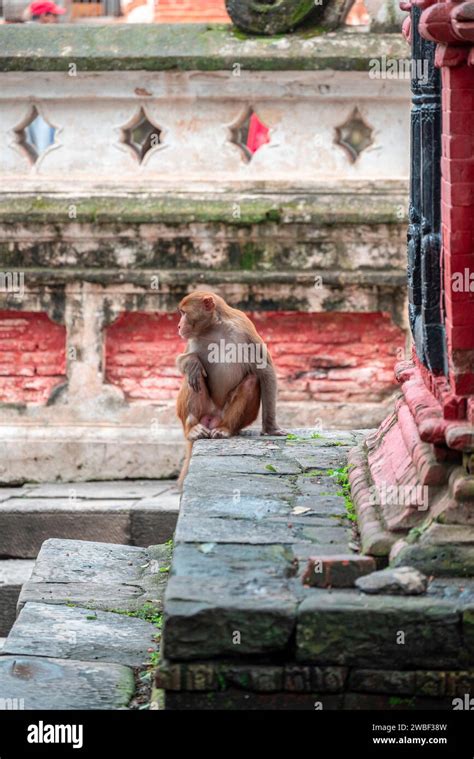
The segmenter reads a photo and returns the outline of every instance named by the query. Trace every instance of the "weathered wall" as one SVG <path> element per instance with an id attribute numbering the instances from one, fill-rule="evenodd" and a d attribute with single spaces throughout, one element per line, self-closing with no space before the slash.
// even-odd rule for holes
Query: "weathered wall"
<path id="1" fill-rule="evenodd" d="M 40 455 L 45 478 L 88 477 L 90 462 L 125 441 L 146 440 L 157 447 L 157 475 L 176 472 L 181 452 L 167 430 L 176 423 L 174 399 L 179 382 L 173 362 L 179 348 L 173 314 L 180 299 L 191 290 L 208 288 L 221 294 L 230 304 L 251 313 L 274 354 L 280 380 L 279 419 L 285 425 L 373 426 L 382 418 L 394 388 L 391 367 L 403 348 L 405 333 L 405 234 L 408 172 L 409 80 L 369 77 L 373 58 L 402 58 L 408 50 L 398 35 L 296 33 L 288 37 L 252 38 L 225 26 L 103 26 L 0 29 L 1 108 L 0 138 L 6 147 L 0 156 L 0 276 L 22 278 L 22 293 L 0 286 L 0 313 L 27 314 L 32 336 L 41 324 L 64 341 L 49 358 L 16 354 L 5 362 L 0 407 L 0 424 L 10 450 Z M 33 156 L 25 146 L 28 125 L 37 114 L 55 129 L 53 144 Z M 253 111 L 268 129 L 269 142 L 250 155 L 242 149 L 242 126 Z M 159 141 L 132 145 L 131 134 L 144 116 Z M 150 477 L 137 449 L 127 470 Z M 11 461 L 0 476 L 17 482 L 24 475 Z M 62 462 L 54 455 L 46 432 L 61 442 Z M 77 440 L 88 446 L 79 473 Z"/>

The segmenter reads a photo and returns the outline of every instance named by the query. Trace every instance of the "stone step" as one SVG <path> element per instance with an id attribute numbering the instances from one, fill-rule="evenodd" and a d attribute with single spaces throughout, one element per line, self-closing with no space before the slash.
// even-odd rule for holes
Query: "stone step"
<path id="1" fill-rule="evenodd" d="M 0 692 L 9 696 L 0 701 L 0 708 L 5 709 L 12 708 L 9 703 L 17 704 L 16 708 L 32 710 L 113 709 L 123 708 L 127 706 L 134 692 L 134 677 L 131 669 L 122 665 L 87 662 L 29 656 L 0 656 Z"/>
<path id="2" fill-rule="evenodd" d="M 54 604 L 70 604 L 108 611 L 137 611 L 147 604 L 159 612 L 161 608 L 170 560 L 171 547 L 167 545 L 158 545 L 147 548 L 85 541 L 49 539 L 42 546 L 30 577 L 23 587 L 18 602 L 18 612 L 29 601 Z"/>
<path id="3" fill-rule="evenodd" d="M 76 539 L 142 546 L 164 543 L 172 537 L 175 529 L 179 506 L 179 494 L 172 480 L 142 480 L 138 481 L 114 481 L 79 483 L 57 483 L 0 489 L 0 556 L 11 558 L 35 558 L 45 540 L 50 538 L 67 539 Z"/>
<path id="4" fill-rule="evenodd" d="M 156 649 L 156 639 L 159 630 L 149 621 L 119 613 L 96 610 L 81 607 L 29 602 L 22 609 L 3 647 L 3 655 L 35 656 L 59 659 L 70 659 L 89 662 L 96 661 L 120 664 L 135 667 L 143 665 L 149 657 L 150 649 Z"/>
<path id="5" fill-rule="evenodd" d="M 16 610 L 18 599 L 22 586 L 29 578 L 33 569 L 34 562 L 29 560 L 5 560 L 0 562 L 0 636 L 4 636 L 8 634 L 16 618 Z"/>
<path id="6" fill-rule="evenodd" d="M 166 709 L 224 709 L 301 708 L 314 710 L 316 701 L 324 708 L 390 708 L 390 699 L 400 694 L 400 673 L 407 677 L 401 686 L 418 708 L 447 708 L 453 696 L 468 693 L 474 678 L 474 579 L 458 577 L 431 581 L 424 595 L 393 595 L 385 586 L 378 595 L 368 595 L 355 586 L 357 573 L 375 569 L 375 564 L 353 552 L 354 518 L 346 485 L 348 452 L 357 442 L 358 434 L 337 432 L 314 435 L 310 430 L 285 438 L 244 436 L 227 440 L 197 440 L 184 486 L 170 577 L 165 598 L 163 658 L 157 676 L 157 687 L 165 690 Z M 320 579 L 308 583 L 308 571 L 321 571 Z"/>

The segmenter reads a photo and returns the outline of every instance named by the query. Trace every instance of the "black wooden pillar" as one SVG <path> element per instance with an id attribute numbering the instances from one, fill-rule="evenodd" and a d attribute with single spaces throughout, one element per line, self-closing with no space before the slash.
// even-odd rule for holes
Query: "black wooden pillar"
<path id="1" fill-rule="evenodd" d="M 434 374 L 447 373 L 446 345 L 443 318 L 440 256 L 441 252 L 440 218 L 441 212 L 441 88 L 439 71 L 434 65 L 435 44 L 424 39 L 418 34 L 418 23 L 421 11 L 412 5 L 412 105 L 411 128 L 411 178 L 408 243 L 409 320 L 418 359 Z"/>

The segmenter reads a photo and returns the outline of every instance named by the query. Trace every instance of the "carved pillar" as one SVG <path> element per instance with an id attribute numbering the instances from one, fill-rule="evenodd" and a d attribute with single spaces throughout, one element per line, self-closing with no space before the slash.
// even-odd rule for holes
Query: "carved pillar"
<path id="1" fill-rule="evenodd" d="M 351 454 L 351 479 L 364 552 L 389 559 L 392 564 L 412 564 L 430 573 L 474 576 L 474 3 L 447 3 L 434 0 L 415 0 L 401 4 L 412 15 L 403 28 L 411 41 L 413 61 L 412 166 L 408 258 L 409 313 L 414 345 L 412 361 L 399 364 L 395 373 L 403 391 L 395 409 L 376 432 Z M 440 122 L 439 71 L 441 75 L 442 118 Z"/>

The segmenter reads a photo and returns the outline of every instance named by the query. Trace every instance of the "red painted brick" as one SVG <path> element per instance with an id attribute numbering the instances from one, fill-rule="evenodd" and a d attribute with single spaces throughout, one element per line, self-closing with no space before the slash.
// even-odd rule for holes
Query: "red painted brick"
<path id="1" fill-rule="evenodd" d="M 393 372 L 397 349 L 404 345 L 404 333 L 383 314 L 300 313 L 294 312 L 263 312 L 249 315 L 268 344 L 276 367 L 280 390 L 280 399 L 299 401 L 321 398 L 329 401 L 366 400 L 369 392 L 372 399 L 382 400 L 393 390 L 395 383 Z M 174 398 L 181 381 L 175 366 L 176 355 L 184 350 L 184 344 L 177 335 L 177 317 L 173 314 L 154 314 L 131 313 L 122 315 L 106 332 L 106 381 L 119 385 L 130 400 L 165 400 Z"/>
<path id="2" fill-rule="evenodd" d="M 446 333 L 449 347 L 453 350 L 469 350 L 474 349 L 474 331 L 472 324 L 456 326 L 447 318 L 446 321 Z"/>
<path id="3" fill-rule="evenodd" d="M 464 231 L 471 231 L 473 226 L 474 220 L 473 214 L 474 208 L 466 206 L 458 206 L 452 207 L 442 198 L 442 217 L 443 223 L 447 226 L 449 230 Z"/>
<path id="4" fill-rule="evenodd" d="M 52 322 L 46 314 L 29 312 L 0 311 L 0 403 L 20 403 L 42 404 L 46 403 L 53 388 L 65 380 L 65 359 L 66 335 L 65 328 Z"/>
<path id="5" fill-rule="evenodd" d="M 468 207 L 471 215 L 471 222 L 474 217 L 474 188 L 473 184 L 469 183 L 453 182 L 451 183 L 444 179 L 442 179 L 442 195 L 444 202 L 452 206 L 459 206 Z"/>
<path id="6" fill-rule="evenodd" d="M 449 159 L 445 157 L 441 159 L 441 168 L 443 178 L 448 182 L 474 182 L 474 160 L 461 159 L 459 160 Z"/>
<path id="7" fill-rule="evenodd" d="M 442 155 L 447 158 L 452 159 L 472 159 L 473 153 L 474 139 L 459 135 L 452 136 L 443 132 L 442 139 Z"/>
<path id="8" fill-rule="evenodd" d="M 155 17 L 155 23 L 197 23 L 205 21 L 208 22 L 225 22 L 229 23 L 230 19 L 225 8 L 225 0 L 159 0 L 156 4 Z"/>

